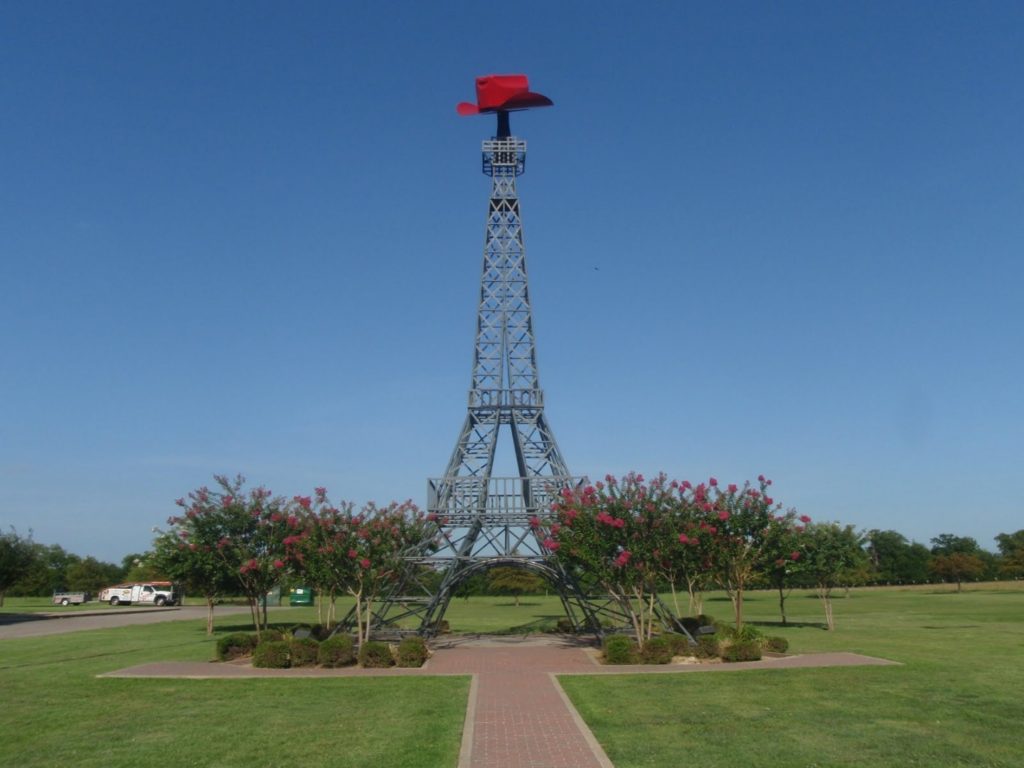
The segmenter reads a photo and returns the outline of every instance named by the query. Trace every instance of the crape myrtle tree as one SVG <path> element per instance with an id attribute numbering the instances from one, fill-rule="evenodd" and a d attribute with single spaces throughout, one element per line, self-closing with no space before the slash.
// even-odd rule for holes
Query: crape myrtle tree
<path id="1" fill-rule="evenodd" d="M 543 545 L 570 568 L 587 572 L 607 593 L 630 620 L 639 647 L 643 648 L 653 631 L 657 585 L 666 579 L 667 547 L 672 546 L 672 508 L 678 502 L 673 493 L 678 486 L 666 483 L 662 474 L 647 483 L 642 475 L 630 472 L 620 481 L 610 475 L 600 482 L 577 489 L 564 488 L 551 506 L 556 519 L 545 532 Z M 544 530 L 541 521 L 535 517 L 530 523 L 535 529 Z"/>
<path id="2" fill-rule="evenodd" d="M 283 542 L 289 531 L 299 528 L 299 519 L 290 513 L 284 498 L 272 496 L 270 490 L 260 487 L 245 492 L 243 476 L 239 475 L 233 481 L 224 476 L 215 476 L 217 489 L 202 487 L 176 502 L 185 513 L 168 521 L 181 544 L 178 551 L 194 553 L 198 559 L 210 555 L 222 564 L 248 602 L 257 638 L 267 625 L 265 595 L 281 580 L 285 566 Z M 201 537 L 193 541 L 193 535 L 200 532 Z"/>
<path id="3" fill-rule="evenodd" d="M 342 544 L 347 541 L 347 533 L 353 517 L 351 502 L 343 502 L 337 507 L 328 502 L 326 488 L 317 487 L 312 497 L 293 497 L 293 512 L 302 520 L 298 530 L 289 534 L 283 541 L 289 565 L 293 573 L 313 588 L 319 597 L 316 604 L 318 623 L 328 629 L 334 624 L 337 596 L 347 591 L 344 585 L 351 568 L 350 558 L 339 557 Z"/>
<path id="4" fill-rule="evenodd" d="M 657 584 L 684 579 L 692 597 L 697 597 L 707 573 L 732 599 L 737 630 L 742 627 L 744 595 L 786 536 L 797 528 L 795 511 L 784 512 L 766 492 L 771 481 L 759 477 L 760 488 L 729 486 L 723 491 L 714 477 L 694 487 L 690 482 L 667 481 L 663 474 L 646 484 L 642 476 L 631 472 L 620 481 L 609 475 L 604 482 L 577 489 L 564 489 L 552 505 L 557 521 L 551 526 L 544 544 L 568 566 L 591 574 L 630 618 L 641 648 L 653 631 Z M 788 555 L 794 560 L 800 556 L 795 550 Z M 694 599 L 690 610 L 700 607 Z"/>
<path id="5" fill-rule="evenodd" d="M 708 523 L 704 514 L 692 500 L 686 497 L 686 491 L 692 489 L 689 481 L 677 482 L 673 480 L 669 487 L 680 494 L 669 507 L 670 521 L 670 534 L 662 553 L 664 570 L 671 591 L 675 615 L 681 616 L 677 595 L 677 586 L 681 583 L 685 585 L 688 596 L 688 613 L 692 616 L 703 614 L 703 593 L 711 582 L 711 568 L 710 553 L 713 526 Z"/>
<path id="6" fill-rule="evenodd" d="M 800 579 L 800 562 L 805 526 L 811 522 L 811 518 L 802 514 L 798 519 L 799 524 L 772 526 L 766 543 L 764 563 L 760 576 L 766 585 L 777 592 L 781 622 L 784 627 L 788 623 L 785 604 L 790 592 Z"/>
<path id="7" fill-rule="evenodd" d="M 436 523 L 428 520 L 412 502 L 392 503 L 383 508 L 369 502 L 356 513 L 350 503 L 335 507 L 328 502 L 325 489 L 317 489 L 315 509 L 309 497 L 296 497 L 296 501 L 304 512 L 303 519 L 282 540 L 288 562 L 293 570 L 332 596 L 345 593 L 353 597 L 355 605 L 357 643 L 369 641 L 372 625 L 372 605 L 388 589 L 400 580 L 408 568 L 408 559 L 424 541 L 429 530 L 437 531 Z"/>
<path id="8" fill-rule="evenodd" d="M 171 530 L 159 533 L 154 542 L 154 551 L 147 561 L 150 566 L 167 578 L 181 585 L 187 593 L 203 595 L 207 608 L 206 632 L 209 636 L 214 631 L 214 610 L 217 598 L 236 591 L 238 582 L 232 568 L 215 549 L 223 534 L 219 521 L 215 515 L 170 518 Z"/>
<path id="9" fill-rule="evenodd" d="M 761 475 L 758 479 L 759 486 L 755 489 L 748 483 L 741 488 L 731 483 L 723 492 L 715 478 L 710 478 L 706 485 L 702 483 L 692 489 L 692 498 L 705 517 L 704 525 L 712 535 L 709 541 L 709 562 L 716 581 L 728 595 L 733 605 L 736 630 L 742 628 L 744 595 L 759 573 L 775 563 L 777 556 L 777 542 L 784 541 L 788 530 L 796 528 L 796 514 L 793 510 L 785 511 L 766 493 L 772 481 Z M 789 554 L 792 560 L 799 558 L 799 551 L 794 551 Z"/>
<path id="10" fill-rule="evenodd" d="M 848 584 L 862 574 L 867 563 L 868 556 L 863 548 L 864 536 L 856 531 L 852 525 L 843 526 L 834 522 L 810 523 L 802 535 L 802 552 L 800 560 L 799 572 L 814 588 L 823 605 L 827 629 L 834 630 L 835 624 L 832 603 L 832 593 L 835 587 Z"/>

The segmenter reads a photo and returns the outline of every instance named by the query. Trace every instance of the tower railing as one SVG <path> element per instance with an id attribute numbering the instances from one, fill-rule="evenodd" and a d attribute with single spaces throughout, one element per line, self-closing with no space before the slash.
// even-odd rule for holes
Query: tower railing
<path id="1" fill-rule="evenodd" d="M 451 476 L 428 479 L 427 513 L 436 517 L 439 524 L 452 527 L 467 526 L 479 523 L 490 526 L 528 527 L 535 516 L 544 524 L 552 519 L 551 505 L 562 488 L 576 486 L 582 479 L 570 476 L 498 477 Z"/>
<path id="2" fill-rule="evenodd" d="M 543 391 L 538 388 L 500 389 L 470 389 L 468 395 L 468 404 L 470 408 L 486 408 L 491 407 L 504 409 L 511 408 L 524 409 L 543 408 Z"/>
<path id="3" fill-rule="evenodd" d="M 482 141 L 482 170 L 485 175 L 494 176 L 522 175 L 525 171 L 526 141 L 515 137 L 507 137 Z"/>

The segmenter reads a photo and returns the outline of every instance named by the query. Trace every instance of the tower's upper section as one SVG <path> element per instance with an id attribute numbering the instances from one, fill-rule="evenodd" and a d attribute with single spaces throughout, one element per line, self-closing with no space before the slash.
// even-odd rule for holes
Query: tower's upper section
<path id="1" fill-rule="evenodd" d="M 507 75 L 492 75 L 476 77 L 477 103 L 461 102 L 456 107 L 458 113 L 463 116 L 487 113 L 496 114 L 498 119 L 496 139 L 504 139 L 510 136 L 509 112 L 549 106 L 554 104 L 547 96 L 530 91 L 527 77 L 521 74 Z"/>
<path id="2" fill-rule="evenodd" d="M 493 177 L 520 176 L 525 170 L 526 142 L 511 136 L 508 113 L 538 107 L 552 106 L 553 102 L 546 96 L 530 91 L 527 77 L 521 74 L 491 75 L 476 77 L 477 104 L 462 102 L 457 105 L 457 113 L 464 116 L 479 114 L 492 113 L 497 115 L 498 123 L 496 135 L 491 140 L 483 142 L 483 174 Z"/>
<path id="3" fill-rule="evenodd" d="M 530 92 L 527 76 L 522 74 L 508 75 L 492 75 L 476 77 L 477 104 L 462 102 L 457 105 L 457 113 L 464 116 L 484 113 L 507 112 L 554 105 L 550 99 L 538 93 Z"/>

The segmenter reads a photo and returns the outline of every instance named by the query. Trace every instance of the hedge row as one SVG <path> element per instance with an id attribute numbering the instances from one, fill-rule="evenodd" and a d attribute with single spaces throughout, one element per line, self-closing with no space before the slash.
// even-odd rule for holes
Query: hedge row
<path id="1" fill-rule="evenodd" d="M 253 667 L 270 668 L 302 667 L 319 665 L 328 669 L 354 665 L 357 661 L 362 667 L 379 668 L 395 666 L 404 667 L 421 667 L 430 655 L 425 642 L 421 637 L 406 637 L 394 648 L 385 643 L 371 641 L 363 644 L 356 652 L 354 639 L 347 635 L 337 635 L 319 642 L 311 637 L 285 639 L 281 633 L 265 632 L 258 644 L 254 634 L 236 633 L 222 637 L 217 642 L 217 658 L 223 662 L 252 655 Z"/>
<path id="2" fill-rule="evenodd" d="M 783 637 L 766 636 L 755 627 L 747 625 L 738 631 L 730 627 L 717 627 L 714 633 L 702 634 L 697 631 L 702 627 L 715 625 L 710 617 L 701 616 L 682 620 L 682 625 L 694 636 L 695 646 L 685 634 L 669 633 L 651 638 L 641 650 L 631 636 L 611 635 L 605 637 L 602 646 L 604 661 L 608 664 L 667 664 L 676 656 L 695 657 L 699 659 L 719 658 L 725 662 L 753 661 L 761 659 L 763 651 L 774 653 L 785 653 L 788 649 L 788 641 Z"/>

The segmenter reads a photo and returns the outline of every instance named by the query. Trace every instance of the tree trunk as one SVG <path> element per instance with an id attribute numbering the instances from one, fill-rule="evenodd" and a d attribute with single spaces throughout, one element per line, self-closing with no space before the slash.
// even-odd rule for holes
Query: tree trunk
<path id="1" fill-rule="evenodd" d="M 514 596 L 515 606 L 518 607 L 520 606 L 520 597 L 518 593 L 517 592 Z"/>
<path id="2" fill-rule="evenodd" d="M 4 606 L 5 593 L 4 591 L 0 591 L 0 607 Z"/>
<path id="3" fill-rule="evenodd" d="M 961 579 L 958 578 L 956 581 L 957 587 L 957 591 L 959 594 L 962 590 L 962 583 Z M 2 602 L 0 602 L 0 605 L 2 605 Z"/>
<path id="4" fill-rule="evenodd" d="M 828 631 L 833 631 L 835 627 L 831 597 L 831 587 L 819 585 L 817 591 L 819 596 L 823 602 L 826 621 L 826 627 Z"/>
<path id="5" fill-rule="evenodd" d="M 782 625 L 787 626 L 787 619 L 785 611 L 785 600 L 786 598 L 783 586 L 781 584 L 778 586 L 779 598 L 779 603 Z"/>
<path id="6" fill-rule="evenodd" d="M 255 631 L 257 642 L 259 642 L 261 638 L 261 628 L 259 618 L 259 608 L 257 598 L 250 595 L 248 599 L 250 610 L 250 615 Z"/>
<path id="7" fill-rule="evenodd" d="M 206 601 L 208 610 L 206 632 L 207 635 L 212 635 L 214 627 L 214 596 L 207 596 Z"/>
<path id="8" fill-rule="evenodd" d="M 701 594 L 701 590 L 695 580 L 687 579 L 687 587 L 689 599 L 689 611 L 691 616 L 697 616 L 703 614 L 703 608 Z"/>
<path id="9" fill-rule="evenodd" d="M 742 628 L 743 620 L 742 610 L 743 606 L 743 590 L 741 585 L 734 590 L 732 595 L 733 599 L 735 616 L 735 626 L 738 632 Z"/>
<path id="10" fill-rule="evenodd" d="M 678 599 L 677 598 L 675 582 L 673 579 L 669 581 L 672 597 L 675 615 L 676 618 L 679 618 L 680 614 Z"/>

